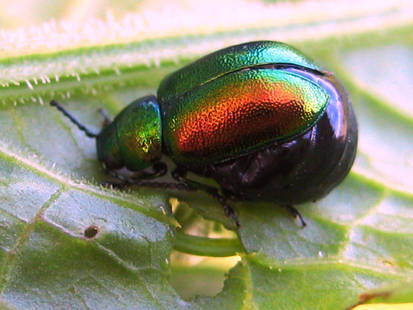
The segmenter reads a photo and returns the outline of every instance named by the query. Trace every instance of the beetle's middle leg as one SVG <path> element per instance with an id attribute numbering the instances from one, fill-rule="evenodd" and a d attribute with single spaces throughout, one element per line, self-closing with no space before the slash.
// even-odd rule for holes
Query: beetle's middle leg
<path id="1" fill-rule="evenodd" d="M 241 227 L 239 221 L 234 210 L 227 202 L 227 197 L 219 193 L 217 188 L 201 183 L 191 180 L 186 177 L 187 172 L 185 168 L 177 167 L 172 173 L 172 177 L 179 182 L 183 184 L 187 185 L 190 190 L 200 190 L 205 192 L 218 201 L 223 207 L 225 216 L 229 217 L 233 219 L 237 227 Z"/>
<path id="2" fill-rule="evenodd" d="M 294 218 L 298 219 L 303 229 L 306 225 L 307 225 L 303 217 L 298 210 L 291 205 L 283 205 L 283 207 L 287 209 L 287 210 Z"/>

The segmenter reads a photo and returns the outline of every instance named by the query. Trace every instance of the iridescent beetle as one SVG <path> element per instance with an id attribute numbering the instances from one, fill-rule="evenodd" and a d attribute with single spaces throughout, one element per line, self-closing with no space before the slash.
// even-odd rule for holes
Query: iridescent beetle
<path id="1" fill-rule="evenodd" d="M 164 153 L 177 165 L 172 175 L 185 189 L 206 191 L 222 204 L 226 215 L 233 217 L 238 227 L 238 220 L 232 208 L 227 204 L 227 200 L 259 200 L 273 202 L 286 207 L 306 225 L 294 205 L 319 199 L 324 196 L 343 180 L 351 168 L 356 154 L 358 133 L 356 120 L 351 103 L 345 91 L 332 74 L 324 71 L 298 51 L 283 43 L 270 41 L 258 41 L 232 46 L 212 53 L 167 76 L 161 83 L 157 95 L 137 99 L 122 111 L 97 134 L 92 133 L 55 101 L 50 102 L 90 137 L 96 138 L 98 158 L 109 171 L 125 167 L 131 171 L 138 171 L 141 179 L 158 177 L 167 173 L 167 167 L 160 159 Z M 186 176 L 188 171 L 214 179 L 219 185 L 219 189 L 191 180 Z M 165 187 L 174 187 L 175 183 L 164 183 Z"/>

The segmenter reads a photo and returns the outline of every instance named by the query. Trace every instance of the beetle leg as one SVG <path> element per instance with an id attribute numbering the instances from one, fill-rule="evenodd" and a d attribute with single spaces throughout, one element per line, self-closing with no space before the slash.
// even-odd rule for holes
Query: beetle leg
<path id="1" fill-rule="evenodd" d="M 137 185 L 137 186 L 153 188 L 170 190 L 191 191 L 193 191 L 193 189 L 188 187 L 187 185 L 182 183 L 162 182 L 156 182 L 148 181 L 133 179 L 127 179 L 121 183 L 117 184 L 110 183 L 110 185 L 115 187 L 118 188 L 123 188 L 132 185 Z"/>
<path id="2" fill-rule="evenodd" d="M 141 171 L 134 173 L 130 176 L 130 179 L 134 180 L 134 179 L 138 180 L 147 179 L 153 179 L 164 176 L 167 172 L 168 171 L 167 166 L 166 164 L 160 161 L 155 163 L 154 163 L 152 167 L 152 172 Z"/>
<path id="3" fill-rule="evenodd" d="M 102 186 L 114 188 L 122 188 L 129 184 L 126 178 L 123 176 L 117 173 L 117 171 L 113 170 L 106 170 L 106 171 L 109 175 L 113 177 L 113 179 L 111 180 L 104 181 L 100 183 Z"/>
<path id="4" fill-rule="evenodd" d="M 298 210 L 291 205 L 285 205 L 282 207 L 285 207 L 290 214 L 296 219 L 298 219 L 300 223 L 303 228 L 307 225 L 303 217 Z"/>
<path id="5" fill-rule="evenodd" d="M 115 170 L 110 170 L 106 171 L 115 179 L 112 181 L 106 181 L 101 183 L 102 185 L 116 188 L 120 189 L 128 186 L 135 185 L 146 187 L 176 190 L 192 191 L 195 190 L 191 188 L 186 184 L 182 183 L 162 182 L 144 181 L 148 179 L 153 179 L 164 176 L 167 172 L 167 165 L 160 161 L 153 164 L 152 168 L 154 172 L 136 172 L 129 176 L 127 176 L 120 174 Z"/>
<path id="6" fill-rule="evenodd" d="M 131 173 L 129 176 L 120 174 L 115 170 L 106 170 L 110 175 L 116 179 L 116 182 L 110 183 L 112 182 L 104 182 L 103 185 L 113 185 L 116 187 L 123 187 L 128 185 L 137 184 L 141 181 L 139 180 L 153 179 L 164 176 L 168 172 L 167 165 L 160 161 L 153 164 L 152 168 L 153 172 L 142 171 Z"/>
<path id="7" fill-rule="evenodd" d="M 179 182 L 188 186 L 189 189 L 196 190 L 200 190 L 205 192 L 218 201 L 223 207 L 225 216 L 233 219 L 237 227 L 240 227 L 240 224 L 238 218 L 235 213 L 234 209 L 227 203 L 227 198 L 219 193 L 217 188 L 188 179 L 186 176 L 187 171 L 183 168 L 179 167 L 172 171 L 172 177 Z"/>

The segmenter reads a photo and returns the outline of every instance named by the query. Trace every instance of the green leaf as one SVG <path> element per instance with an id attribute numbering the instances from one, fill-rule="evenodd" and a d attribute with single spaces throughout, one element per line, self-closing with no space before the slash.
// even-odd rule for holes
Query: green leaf
<path id="1" fill-rule="evenodd" d="M 83 28 L 72 28 L 73 35 L 59 25 L 48 32 L 39 28 L 38 41 L 29 41 L 29 30 L 24 40 L 14 32 L 9 32 L 0 57 L 1 78 L 0 107 L 0 216 L 0 307 L 8 309 L 342 309 L 367 301 L 378 302 L 382 300 L 365 296 L 385 297 L 388 302 L 413 301 L 412 289 L 400 289 L 413 278 L 413 237 L 410 221 L 413 216 L 413 142 L 413 117 L 409 105 L 413 66 L 412 55 L 412 26 L 408 24 L 412 4 L 371 6 L 356 14 L 344 5 L 326 4 L 312 11 L 304 1 L 286 8 L 279 4 L 271 6 L 261 3 L 243 4 L 231 23 L 225 19 L 213 27 L 203 18 L 206 8 L 201 6 L 193 12 L 212 29 L 188 28 L 182 32 L 179 25 L 163 25 L 159 30 L 151 23 L 145 33 L 136 21 L 127 33 L 116 36 L 118 29 L 129 19 L 113 24 L 110 20 L 98 27 L 92 20 Z M 347 179 L 327 197 L 318 202 L 297 206 L 307 221 L 307 227 L 301 228 L 285 210 L 273 204 L 259 202 L 233 203 L 242 225 L 233 239 L 228 238 L 228 232 L 213 230 L 218 239 L 190 236 L 183 234 L 202 222 L 192 213 L 172 213 L 171 206 L 176 199 L 182 205 L 187 204 L 205 217 L 235 230 L 233 222 L 224 216 L 222 208 L 204 193 L 165 192 L 160 190 L 134 187 L 124 191 L 99 186 L 108 178 L 96 158 L 94 141 L 86 137 L 59 113 L 45 104 L 53 98 L 61 100 L 73 114 L 95 131 L 101 127 L 102 119 L 97 110 L 103 107 L 112 115 L 137 97 L 155 92 L 162 78 L 188 61 L 220 47 L 254 39 L 276 39 L 288 41 L 338 75 L 349 91 L 355 107 L 360 127 L 359 151 L 355 166 Z M 170 255 L 173 248 L 198 255 L 224 256 L 238 253 L 242 260 L 229 272 L 222 291 L 215 297 L 192 297 L 196 292 L 185 294 L 186 301 L 178 295 L 170 283 Z M 298 20 L 275 19 L 273 15 L 284 13 L 294 9 Z M 160 14 L 185 14 L 182 8 Z M 334 31 L 325 31 L 331 23 L 335 23 Z M 191 267 L 187 265 L 181 273 L 181 279 Z M 217 273 L 211 272 L 211 279 L 216 282 Z"/>

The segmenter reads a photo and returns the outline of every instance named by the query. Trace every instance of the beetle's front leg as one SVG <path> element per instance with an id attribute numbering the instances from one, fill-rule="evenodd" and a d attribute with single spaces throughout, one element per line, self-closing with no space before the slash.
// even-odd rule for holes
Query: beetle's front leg
<path id="1" fill-rule="evenodd" d="M 164 176 L 168 171 L 166 163 L 161 162 L 157 162 L 153 164 L 151 172 L 145 171 L 141 171 L 130 174 L 132 175 L 127 176 L 119 174 L 116 170 L 109 170 L 108 173 L 115 178 L 115 182 L 104 182 L 103 185 L 109 185 L 113 187 L 120 188 L 127 187 L 125 186 L 143 183 L 142 179 L 143 180 L 153 179 Z M 159 186 L 152 186 L 155 187 L 161 187 Z M 151 184 L 148 182 L 144 182 L 146 183 Z"/>
<path id="2" fill-rule="evenodd" d="M 205 192 L 218 201 L 223 207 L 225 216 L 233 219 L 237 227 L 240 227 L 240 224 L 238 218 L 235 213 L 234 209 L 227 203 L 227 197 L 219 193 L 218 189 L 214 187 L 188 179 L 186 176 L 187 170 L 181 167 L 177 167 L 172 173 L 172 177 L 176 180 L 182 184 L 186 184 L 190 190 L 200 190 Z"/>
<path id="3" fill-rule="evenodd" d="M 303 217 L 298 210 L 291 205 L 284 205 L 283 207 L 287 209 L 287 210 L 294 218 L 298 219 L 303 229 L 306 225 L 307 225 Z"/>
<path id="4" fill-rule="evenodd" d="M 133 174 L 132 174 L 131 178 L 134 179 L 140 180 L 145 179 L 153 179 L 164 176 L 167 172 L 168 171 L 167 166 L 164 162 L 159 161 L 159 162 L 154 163 L 152 166 L 152 172 L 145 172 L 147 171 L 137 172 Z"/>
<path id="5" fill-rule="evenodd" d="M 109 182 L 111 181 L 102 182 L 102 185 L 116 188 L 120 189 L 124 188 L 128 186 L 136 185 L 144 187 L 148 187 L 152 188 L 173 190 L 194 191 L 195 189 L 191 188 L 185 183 L 166 182 L 146 181 L 153 179 L 163 176 L 167 173 L 167 165 L 162 162 L 156 162 L 152 167 L 153 172 L 137 172 L 129 176 L 123 176 L 117 173 L 114 169 L 107 172 L 115 178 L 115 181 Z"/>

